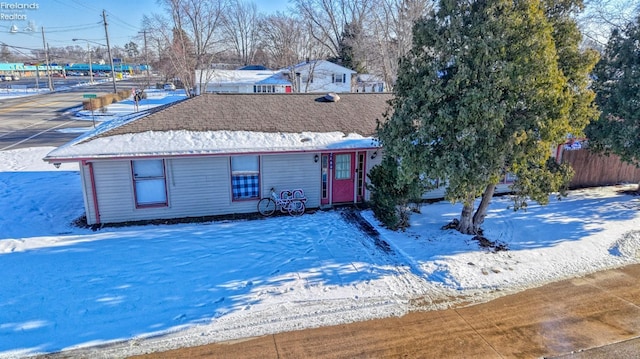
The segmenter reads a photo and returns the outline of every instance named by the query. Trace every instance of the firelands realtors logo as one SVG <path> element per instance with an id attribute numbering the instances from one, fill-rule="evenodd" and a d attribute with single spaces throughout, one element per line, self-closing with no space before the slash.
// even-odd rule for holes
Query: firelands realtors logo
<path id="1" fill-rule="evenodd" d="M 0 2 L 0 20 L 15 21 L 28 20 L 28 11 L 37 10 L 39 9 L 39 4 L 34 2 L 30 3 L 8 2 Z"/>

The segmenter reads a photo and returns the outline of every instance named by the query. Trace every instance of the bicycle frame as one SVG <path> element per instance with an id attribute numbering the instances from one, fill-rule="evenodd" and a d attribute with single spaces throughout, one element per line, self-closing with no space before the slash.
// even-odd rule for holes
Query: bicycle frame
<path id="1" fill-rule="evenodd" d="M 258 211 L 265 216 L 270 216 L 276 210 L 280 210 L 281 213 L 288 213 L 293 216 L 298 216 L 303 214 L 306 210 L 304 192 L 300 189 L 292 191 L 288 190 L 284 190 L 280 192 L 280 196 L 277 195 L 274 188 L 271 188 L 270 192 L 270 196 L 261 199 L 258 204 Z M 269 202 L 273 202 L 273 207 L 269 206 Z"/>

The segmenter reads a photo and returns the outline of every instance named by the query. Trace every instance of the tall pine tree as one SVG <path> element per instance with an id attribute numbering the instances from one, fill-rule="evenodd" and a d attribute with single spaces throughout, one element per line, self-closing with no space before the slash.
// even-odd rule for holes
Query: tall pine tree
<path id="1" fill-rule="evenodd" d="M 551 148 L 562 141 L 568 133 L 580 133 L 596 112 L 592 105 L 593 95 L 587 88 L 587 76 L 598 58 L 593 54 L 578 51 L 579 35 L 576 24 L 567 15 L 581 3 L 570 0 L 559 3 L 530 0 L 495 0 L 462 2 L 451 0 L 441 0 L 437 10 L 414 26 L 414 40 L 412 50 L 401 62 L 393 106 L 394 112 L 380 128 L 379 136 L 387 154 L 398 162 L 398 185 L 418 180 L 414 173 L 423 173 L 425 179 L 447 179 L 446 199 L 464 204 L 457 228 L 461 233 L 478 234 L 497 184 L 507 172 L 516 175 L 517 179 L 513 185 L 515 208 L 525 207 L 528 198 L 544 204 L 548 201 L 549 193 L 561 190 L 570 177 L 571 170 L 557 164 L 551 158 Z M 483 197 L 476 211 L 475 202 L 478 197 Z"/>
<path id="2" fill-rule="evenodd" d="M 365 67 L 357 53 L 358 46 L 363 40 L 363 31 L 361 23 L 351 22 L 345 24 L 339 44 L 339 52 L 338 57 L 329 58 L 328 61 L 335 63 L 360 73 L 365 73 L 367 72 Z"/>

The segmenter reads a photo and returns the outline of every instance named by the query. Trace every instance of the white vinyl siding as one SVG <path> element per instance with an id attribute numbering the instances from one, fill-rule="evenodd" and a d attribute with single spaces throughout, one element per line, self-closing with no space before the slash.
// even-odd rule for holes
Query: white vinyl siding
<path id="1" fill-rule="evenodd" d="M 229 180 L 229 157 L 191 157 L 167 160 L 167 169 L 171 178 L 169 182 L 171 211 L 174 217 L 184 217 L 213 215 L 229 213 L 231 204 Z"/>
<path id="2" fill-rule="evenodd" d="M 94 205 L 93 191 L 89 168 L 90 164 L 79 165 L 81 181 L 83 189 L 83 197 L 85 208 L 85 213 L 86 219 L 88 224 L 93 224 L 97 223 Z"/>
<path id="3" fill-rule="evenodd" d="M 135 207 L 135 203 L 133 191 L 131 168 L 130 161 L 100 161 L 92 162 L 95 182 L 96 196 L 99 208 L 101 222 L 122 222 L 137 219 L 134 213 Z"/>
<path id="4" fill-rule="evenodd" d="M 168 206 L 137 208 L 135 203 L 133 174 L 130 160 L 107 160 L 93 162 L 95 183 L 101 223 L 113 223 L 131 221 L 209 216 L 238 213 L 256 213 L 256 201 L 233 201 L 231 185 L 231 156 L 203 156 L 168 159 L 164 160 L 167 198 Z M 320 201 L 320 162 L 314 162 L 314 153 L 297 154 L 267 155 L 260 156 L 260 190 L 262 194 L 267 193 L 271 187 L 282 189 L 303 189 L 307 198 L 307 208 L 318 208 Z M 96 223 L 93 198 L 89 176 L 89 166 L 83 166 L 82 173 L 86 194 L 85 207 L 89 224 Z"/>
<path id="5" fill-rule="evenodd" d="M 295 71 L 299 74 L 296 78 L 299 92 L 318 93 L 325 93 L 329 92 L 344 93 L 352 91 L 352 77 L 356 72 L 324 60 L 303 64 L 296 67 Z M 311 77 L 312 81 L 304 81 Z"/>
<path id="6" fill-rule="evenodd" d="M 316 208 L 320 206 L 321 186 L 321 161 L 315 162 L 315 153 L 298 154 L 266 155 L 261 156 L 262 160 L 261 171 L 261 183 L 262 193 L 268 193 L 269 189 L 273 187 L 278 192 L 282 190 L 287 190 L 302 189 L 307 199 L 306 204 L 307 208 Z"/>
<path id="7" fill-rule="evenodd" d="M 368 174 L 374 166 L 381 164 L 383 156 L 383 149 L 377 149 L 375 150 L 371 150 L 367 151 L 365 159 L 366 164 L 365 169 L 366 167 L 366 173 Z M 366 185 L 364 190 L 365 194 L 364 198 L 365 202 L 370 200 L 370 192 Z M 365 183 L 370 184 L 369 176 L 365 176 Z"/>

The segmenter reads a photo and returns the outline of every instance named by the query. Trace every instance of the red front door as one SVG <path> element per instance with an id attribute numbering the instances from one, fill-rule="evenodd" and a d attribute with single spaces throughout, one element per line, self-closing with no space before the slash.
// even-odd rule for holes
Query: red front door
<path id="1" fill-rule="evenodd" d="M 354 202 L 355 186 L 355 153 L 340 153 L 333 155 L 332 186 L 332 202 L 337 203 Z"/>

